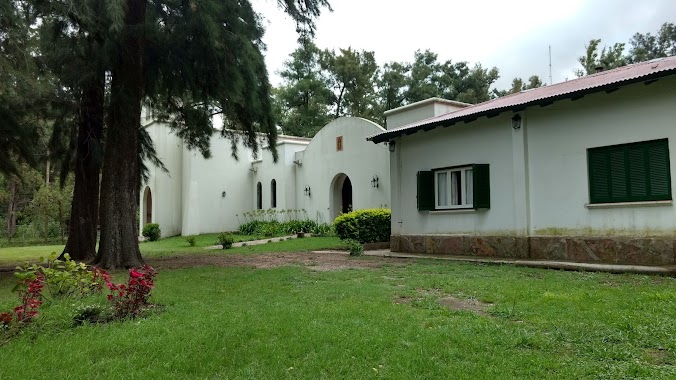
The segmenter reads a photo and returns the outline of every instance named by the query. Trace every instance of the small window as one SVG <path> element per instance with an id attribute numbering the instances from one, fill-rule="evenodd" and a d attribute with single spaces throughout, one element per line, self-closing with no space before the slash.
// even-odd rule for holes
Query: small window
<path id="1" fill-rule="evenodd" d="M 336 139 L 336 150 L 338 151 L 342 151 L 343 149 L 343 136 L 337 136 Z"/>
<path id="2" fill-rule="evenodd" d="M 422 211 L 437 210 L 490 208 L 490 185 L 489 166 L 485 164 L 475 164 L 465 166 L 418 172 L 417 178 L 418 192 L 417 196 L 418 210 Z"/>
<path id="3" fill-rule="evenodd" d="M 262 185 L 259 181 L 257 184 L 257 195 L 256 193 L 257 199 L 257 209 L 262 209 Z"/>
<path id="4" fill-rule="evenodd" d="M 276 208 L 277 206 L 276 186 L 276 181 L 274 178 L 271 182 L 271 208 Z"/>
<path id="5" fill-rule="evenodd" d="M 473 208 L 473 187 L 472 178 L 473 168 L 471 166 L 462 168 L 435 171 L 435 209 L 469 208 Z"/>
<path id="6" fill-rule="evenodd" d="M 668 200 L 672 200 L 671 186 L 669 150 L 667 139 L 656 140 L 587 149 L 590 203 L 612 203 Z"/>

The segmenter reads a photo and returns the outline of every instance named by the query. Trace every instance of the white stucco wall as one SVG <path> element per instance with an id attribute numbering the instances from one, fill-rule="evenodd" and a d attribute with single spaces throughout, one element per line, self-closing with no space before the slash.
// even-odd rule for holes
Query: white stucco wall
<path id="1" fill-rule="evenodd" d="M 150 163 L 146 163 L 149 169 L 149 181 L 140 188 L 139 212 L 141 220 L 139 224 L 139 234 L 142 230 L 143 226 L 146 222 L 145 217 L 144 191 L 146 187 L 150 188 L 152 196 L 152 222 L 159 224 L 163 236 L 173 236 L 181 233 L 182 207 L 182 187 L 181 183 L 183 168 L 182 162 L 183 156 L 183 144 L 180 138 L 173 134 L 168 126 L 162 124 L 152 123 L 146 127 L 155 144 L 156 153 L 170 173 L 165 173 Z"/>
<path id="2" fill-rule="evenodd" d="M 667 138 L 670 146 L 672 189 L 676 189 L 676 178 L 673 174 L 676 162 L 676 78 L 668 78 L 649 85 L 639 84 L 624 87 L 610 94 L 603 92 L 586 96 L 576 101 L 564 100 L 545 107 L 532 107 L 520 113 L 523 118 L 521 130 L 511 129 L 511 111 L 491 119 L 482 118 L 473 122 L 400 137 L 396 141 L 396 151 L 391 155 L 393 187 L 393 234 L 455 234 L 538 235 L 654 235 L 673 235 L 676 231 L 676 210 L 673 205 L 600 208 L 587 208 L 589 189 L 587 171 L 587 148 Z M 491 209 L 472 212 L 418 212 L 416 204 L 416 171 L 473 163 L 490 163 Z"/>
<path id="3" fill-rule="evenodd" d="M 327 125 L 311 140 L 280 135 L 277 147 L 279 159 L 275 164 L 269 150 L 263 149 L 255 161 L 250 151 L 239 144 L 239 162 L 231 158 L 231 143 L 215 131 L 211 140 L 212 158 L 204 159 L 199 152 L 190 152 L 166 125 L 154 124 L 150 130 L 159 155 L 172 173 L 168 175 L 153 169 L 149 183 L 153 197 L 153 220 L 160 224 L 163 236 L 186 235 L 236 230 L 245 219 L 243 213 L 256 210 L 256 185 L 260 180 L 262 187 L 263 210 L 271 207 L 270 182 L 275 178 L 277 185 L 277 209 L 306 210 L 308 217 L 323 222 L 331 222 L 331 185 L 334 178 L 341 173 L 348 175 L 353 185 L 353 209 L 390 206 L 389 153 L 385 144 L 375 145 L 365 140 L 367 136 L 383 131 L 380 126 L 361 118 L 340 118 Z M 336 136 L 343 136 L 344 151 L 336 152 Z M 378 188 L 372 187 L 371 181 L 374 176 L 379 177 Z M 306 185 L 311 187 L 311 197 L 305 197 L 304 190 Z M 143 219 L 143 189 L 140 198 L 142 221 Z M 293 162 L 300 157 L 302 163 Z"/>
<path id="4" fill-rule="evenodd" d="M 293 162 L 295 158 L 295 152 L 304 150 L 310 141 L 302 142 L 286 141 L 282 138 L 277 144 L 278 162 L 274 163 L 271 152 L 267 149 L 263 149 L 260 159 L 254 162 L 252 166 L 255 170 L 252 177 L 251 190 L 253 196 L 251 205 L 251 209 L 255 210 L 257 206 L 256 191 L 256 186 L 259 181 L 262 186 L 262 209 L 268 209 L 272 208 L 271 182 L 274 178 L 276 182 L 277 196 L 277 204 L 275 208 L 278 210 L 296 208 L 295 185 L 295 165 Z"/>
<path id="5" fill-rule="evenodd" d="M 366 140 L 367 136 L 384 131 L 381 127 L 365 119 L 349 117 L 342 117 L 331 122 L 320 131 L 301 154 L 296 155 L 303 163 L 296 168 L 296 190 L 297 208 L 306 210 L 310 218 L 331 223 L 336 212 L 331 210 L 332 184 L 337 175 L 344 174 L 349 177 L 352 184 L 353 210 L 376 207 L 390 207 L 389 153 L 385 144 L 374 144 Z M 336 151 L 336 139 L 339 135 L 343 137 L 343 151 Z M 378 177 L 379 188 L 373 188 L 371 182 L 374 176 Z M 305 196 L 304 191 L 306 186 L 310 186 L 311 196 Z"/>
<path id="6" fill-rule="evenodd" d="M 561 101 L 544 108 L 536 108 L 527 111 L 528 146 L 531 204 L 530 216 L 532 233 L 537 235 L 560 234 L 616 235 L 663 235 L 676 233 L 676 209 L 670 205 L 660 207 L 638 206 L 624 208 L 590 209 L 584 206 L 589 202 L 587 166 L 587 148 L 668 138 L 670 151 L 672 190 L 676 189 L 676 98 L 676 77 L 663 79 L 647 86 L 641 83 L 621 88 L 610 94 L 603 92 L 587 96 L 577 101 Z"/>
<path id="7" fill-rule="evenodd" d="M 239 161 L 232 158 L 231 141 L 221 137 L 219 132 L 215 131 L 211 139 L 211 158 L 205 160 L 199 152 L 184 151 L 183 208 L 182 235 L 189 235 L 236 230 L 239 226 L 236 215 L 250 210 L 253 195 L 250 191 L 253 173 L 249 170 L 251 166 L 251 157 L 249 151 L 239 144 Z M 225 190 L 226 196 L 221 195 Z"/>
<path id="8" fill-rule="evenodd" d="M 509 117 L 503 116 L 488 120 L 458 125 L 447 128 L 438 128 L 428 132 L 420 132 L 396 141 L 396 148 L 391 157 L 393 175 L 399 179 L 393 192 L 392 223 L 393 234 L 475 234 L 488 232 L 496 234 L 512 233 L 515 224 L 514 219 L 512 151 L 511 139 L 512 129 Z M 416 175 L 418 171 L 429 170 L 467 164 L 489 164 L 491 187 L 491 208 L 487 210 L 434 212 L 417 211 L 417 184 Z"/>
<path id="9" fill-rule="evenodd" d="M 387 119 L 387 129 L 391 129 L 406 125 L 417 121 L 459 110 L 469 105 L 469 104 L 436 98 L 432 98 L 384 112 Z"/>

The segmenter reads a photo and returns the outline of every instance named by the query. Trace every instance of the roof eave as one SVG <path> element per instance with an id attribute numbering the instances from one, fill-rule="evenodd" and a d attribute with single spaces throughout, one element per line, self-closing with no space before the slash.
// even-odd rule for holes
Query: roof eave
<path id="1" fill-rule="evenodd" d="M 570 98 L 580 98 L 593 93 L 614 89 L 642 82 L 650 82 L 654 80 L 674 74 L 676 70 L 673 69 L 669 70 L 665 70 L 626 80 L 563 94 L 551 96 L 520 104 L 509 106 L 490 109 L 454 119 L 449 119 L 416 126 L 412 128 L 389 131 L 381 134 L 367 137 L 367 140 L 377 144 L 383 142 L 405 135 L 409 135 L 422 130 L 428 131 L 437 127 L 445 125 L 449 126 L 461 122 L 470 122 L 484 116 L 498 114 L 509 111 L 518 112 L 522 111 L 529 107 L 540 105 L 545 106 L 557 101 L 564 100 Z"/>

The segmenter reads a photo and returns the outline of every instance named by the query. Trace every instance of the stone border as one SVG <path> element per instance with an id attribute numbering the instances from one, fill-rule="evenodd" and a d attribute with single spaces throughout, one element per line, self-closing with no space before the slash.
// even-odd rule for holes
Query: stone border
<path id="1" fill-rule="evenodd" d="M 389 241 L 387 242 L 383 242 L 367 243 L 363 244 L 363 247 L 364 251 L 370 251 L 377 250 L 390 249 L 390 243 Z"/>
<path id="2" fill-rule="evenodd" d="M 543 260 L 617 264 L 650 265 L 676 265 L 676 238 L 662 237 L 648 238 L 626 237 L 581 237 L 559 236 L 533 236 L 527 237 L 505 236 L 438 235 L 392 235 L 391 240 L 391 251 L 395 252 L 480 257 Z"/>

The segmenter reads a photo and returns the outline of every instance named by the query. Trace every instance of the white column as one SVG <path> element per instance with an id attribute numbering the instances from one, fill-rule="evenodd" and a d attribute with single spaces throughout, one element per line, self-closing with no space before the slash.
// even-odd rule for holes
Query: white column
<path id="1" fill-rule="evenodd" d="M 514 231 L 519 236 L 527 236 L 530 231 L 530 205 L 529 182 L 528 155 L 528 141 L 527 137 L 528 123 L 527 112 L 523 111 L 518 114 L 521 116 L 521 127 L 517 129 L 512 128 L 513 179 L 514 224 Z"/>

